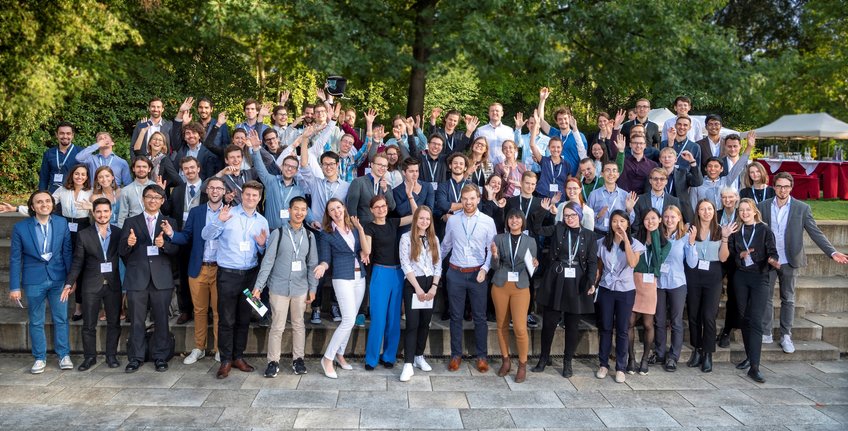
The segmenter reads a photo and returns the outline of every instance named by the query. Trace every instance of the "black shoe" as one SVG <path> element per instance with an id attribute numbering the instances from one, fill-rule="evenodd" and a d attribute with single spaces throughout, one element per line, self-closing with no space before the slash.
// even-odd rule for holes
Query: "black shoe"
<path id="1" fill-rule="evenodd" d="M 639 374 L 645 376 L 643 375 L 648 375 L 649 371 L 649 366 L 647 358 L 643 358 L 640 364 L 638 371 Z"/>
<path id="2" fill-rule="evenodd" d="M 109 368 L 116 368 L 120 366 L 120 363 L 115 356 L 106 356 L 106 363 Z"/>
<path id="3" fill-rule="evenodd" d="M 536 318 L 533 314 L 528 314 L 527 321 L 527 327 L 533 329 L 538 328 L 539 324 L 537 319 Z"/>
<path id="4" fill-rule="evenodd" d="M 708 373 L 712 371 L 712 353 L 704 353 L 702 362 L 701 367 L 701 371 L 705 373 Z"/>
<path id="5" fill-rule="evenodd" d="M 765 383 L 765 379 L 764 378 L 757 367 L 753 366 L 750 366 L 752 367 L 748 370 L 747 375 L 753 380 L 758 383 Z"/>
<path id="6" fill-rule="evenodd" d="M 381 359 L 380 358 L 379 362 L 384 368 L 391 369 L 394 367 L 394 363 L 385 361 Z"/>
<path id="7" fill-rule="evenodd" d="M 277 376 L 278 375 L 279 367 L 279 363 L 276 361 L 270 361 L 268 364 L 266 369 L 264 373 L 264 377 L 269 378 L 273 378 Z"/>
<path id="8" fill-rule="evenodd" d="M 750 363 L 749 359 L 746 357 L 743 361 L 736 365 L 736 369 L 743 370 L 748 368 L 751 366 Z"/>
<path id="9" fill-rule="evenodd" d="M 307 374 L 308 372 L 305 366 L 304 362 L 302 358 L 296 358 L 292 363 L 292 368 L 295 375 Z"/>
<path id="10" fill-rule="evenodd" d="M 376 368 L 366 363 L 364 366 L 364 369 L 367 371 L 372 371 Z"/>
<path id="11" fill-rule="evenodd" d="M 82 320 L 83 317 L 80 313 L 79 315 L 75 314 L 73 315 L 72 316 L 72 321 L 78 321 Z"/>
<path id="12" fill-rule="evenodd" d="M 271 317 L 267 314 L 261 318 L 257 324 L 261 327 L 270 327 L 272 322 Z"/>
<path id="13" fill-rule="evenodd" d="M 687 366 L 691 368 L 697 367 L 701 365 L 703 359 L 701 353 L 701 349 L 694 349 L 691 356 L 687 363 Z"/>
<path id="14" fill-rule="evenodd" d="M 725 348 L 729 348 L 730 344 L 730 333 L 728 333 L 722 332 L 722 333 L 718 338 L 717 343 L 718 347 Z"/>
<path id="15" fill-rule="evenodd" d="M 444 321 L 450 320 L 450 316 L 449 312 L 446 311 L 441 314 L 441 320 Z"/>
<path id="16" fill-rule="evenodd" d="M 192 314 L 188 313 L 181 313 L 176 321 L 176 324 L 181 325 L 193 320 Z"/>
<path id="17" fill-rule="evenodd" d="M 550 358 L 544 358 L 540 357 L 538 362 L 536 366 L 531 369 L 531 372 L 542 372 L 545 370 L 546 366 L 548 366 L 552 365 L 552 362 Z"/>
<path id="18" fill-rule="evenodd" d="M 130 360 L 125 369 L 126 374 L 127 373 L 133 373 L 137 371 L 142 364 L 142 363 L 136 360 Z"/>
<path id="19" fill-rule="evenodd" d="M 636 373 L 637 368 L 635 359 L 632 355 L 628 355 L 628 359 L 625 371 L 627 372 L 625 373 L 632 375 Z"/>
<path id="20" fill-rule="evenodd" d="M 160 372 L 164 372 L 168 370 L 168 365 L 167 361 L 160 359 L 156 360 L 155 359 L 154 365 L 155 363 L 155 371 Z"/>
<path id="21" fill-rule="evenodd" d="M 677 369 L 677 364 L 676 360 L 672 358 L 668 358 L 664 366 L 665 371 L 670 372 L 675 372 Z"/>
<path id="22" fill-rule="evenodd" d="M 572 362 L 571 360 L 564 359 L 563 364 L 562 377 L 567 378 L 569 378 L 573 376 Z"/>
<path id="23" fill-rule="evenodd" d="M 656 352 L 652 352 L 648 359 L 648 364 L 652 365 L 657 364 L 662 364 L 665 362 L 665 358 L 658 356 Z"/>
<path id="24" fill-rule="evenodd" d="M 86 371 L 96 364 L 96 358 L 92 357 L 90 358 L 85 358 L 83 362 L 78 366 L 78 371 Z"/>

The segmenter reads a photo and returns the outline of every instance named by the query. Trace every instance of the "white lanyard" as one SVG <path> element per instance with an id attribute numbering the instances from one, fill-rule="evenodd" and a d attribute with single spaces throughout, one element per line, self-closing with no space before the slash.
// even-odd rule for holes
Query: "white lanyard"
<path id="1" fill-rule="evenodd" d="M 569 230 L 568 235 L 568 248 L 569 258 L 568 263 L 569 267 L 572 267 L 574 263 L 574 259 L 578 252 L 581 240 L 581 238 L 578 233 L 578 239 L 576 244 L 572 249 L 572 240 L 571 233 Z"/>
<path id="2" fill-rule="evenodd" d="M 735 208 L 731 214 L 730 212 L 730 217 L 728 217 L 728 213 L 726 209 L 725 209 L 722 215 L 722 221 L 721 226 L 725 226 L 733 222 L 733 221 L 735 217 Z"/>
<path id="3" fill-rule="evenodd" d="M 109 154 L 111 155 L 107 158 L 105 159 L 108 159 L 108 163 L 105 165 L 111 167 L 111 162 L 112 164 L 114 154 Z M 103 158 L 101 154 L 100 156 L 99 163 L 98 167 L 102 167 L 104 164 Z"/>
<path id="4" fill-rule="evenodd" d="M 44 237 L 44 239 L 42 249 L 42 254 L 47 254 L 48 252 L 48 245 L 50 225 L 49 219 L 47 223 L 43 225 L 39 222 L 39 226 L 41 230 Z"/>
<path id="5" fill-rule="evenodd" d="M 513 251 L 512 245 L 512 241 L 511 237 L 506 239 L 508 239 L 509 251 L 510 249 L 509 254 L 511 259 L 511 263 L 512 271 L 515 272 L 515 264 L 516 256 L 518 252 L 519 247 L 520 249 L 521 236 L 519 236 L 515 246 L 515 250 Z M 476 229 L 476 224 L 475 227 Z"/>
<path id="6" fill-rule="evenodd" d="M 111 235 L 111 229 L 107 227 L 106 237 L 101 237 L 98 229 L 98 236 L 100 239 L 102 251 L 103 251 L 104 261 L 108 261 L 107 253 L 108 247 L 108 242 Z"/>
<path id="7" fill-rule="evenodd" d="M 245 220 L 248 216 L 243 213 L 240 218 L 239 222 L 243 230 L 242 235 L 242 240 L 247 241 L 250 233 L 257 219 L 254 213 L 254 217 L 251 217 L 251 221 L 248 225 Z"/>
<path id="8" fill-rule="evenodd" d="M 614 206 L 617 202 L 619 195 L 616 190 L 611 193 L 605 200 L 607 204 L 608 209 L 606 213 L 610 215 L 612 211 Z M 613 197 L 614 195 L 614 200 L 613 198 L 611 205 L 610 202 L 610 197 Z"/>
<path id="9" fill-rule="evenodd" d="M 532 206 L 533 197 L 531 196 L 528 202 L 526 210 L 522 208 L 521 209 L 523 197 L 522 199 L 519 195 L 519 197 L 519 205 L 521 210 L 523 211 L 525 216 L 525 220 L 529 217 L 529 213 Z"/>
<path id="10" fill-rule="evenodd" d="M 753 240 L 755 232 L 756 232 L 756 225 L 753 225 L 751 234 L 748 240 L 745 240 L 744 233 L 744 225 L 740 231 L 740 235 L 742 236 L 742 239 L 746 249 L 750 251 L 750 246 Z"/>
<path id="11" fill-rule="evenodd" d="M 450 179 L 451 183 L 451 188 L 454 198 L 454 202 L 456 203 L 460 202 L 461 191 L 461 187 L 459 194 L 456 189 L 456 185 L 462 185 L 462 183 L 458 183 L 452 178 Z"/>
<path id="12" fill-rule="evenodd" d="M 291 229 L 287 229 L 287 232 L 291 242 L 293 250 L 293 260 L 297 260 L 298 258 L 299 252 L 302 245 L 303 239 L 304 236 L 302 231 L 300 232 L 301 234 L 299 241 L 297 246 L 295 246 L 294 238 L 291 232 Z"/>
<path id="13" fill-rule="evenodd" d="M 439 166 L 439 161 L 437 160 L 434 167 L 429 157 L 426 157 L 427 166 L 431 176 L 430 178 L 431 182 L 435 182 L 437 180 L 436 178 L 436 174 L 438 170 Z"/>
<path id="14" fill-rule="evenodd" d="M 241 186 L 237 183 L 236 178 L 241 178 L 243 174 L 240 173 L 239 176 L 234 178 L 232 175 L 228 175 L 228 176 L 231 180 L 236 188 L 237 188 L 239 192 L 242 192 L 243 190 Z"/>
<path id="15" fill-rule="evenodd" d="M 380 185 L 380 180 L 376 177 L 372 175 L 371 178 L 372 178 L 373 186 L 373 192 L 374 196 L 377 196 L 379 191 Z"/>
<path id="16" fill-rule="evenodd" d="M 57 147 L 56 155 L 56 159 L 57 165 L 60 171 L 61 171 L 74 148 L 74 144 L 72 144 L 65 155 L 64 159 L 60 162 L 59 155 L 60 151 Z"/>
<path id="17" fill-rule="evenodd" d="M 447 146 L 450 152 L 453 152 L 454 146 L 454 139 L 456 131 L 450 135 L 447 135 L 447 132 L 445 132 Z"/>
<path id="18" fill-rule="evenodd" d="M 757 198 L 757 190 L 754 186 L 751 187 L 753 196 L 756 204 L 758 204 L 766 199 L 767 191 L 767 187 L 763 187 L 762 199 Z"/>
<path id="19" fill-rule="evenodd" d="M 561 174 L 563 166 L 562 160 L 558 165 L 558 168 L 555 172 L 554 167 L 554 165 L 551 158 L 550 160 L 549 158 L 549 166 L 551 171 L 552 177 L 552 183 L 555 183 L 557 179 Z"/>
<path id="20" fill-rule="evenodd" d="M 291 186 L 285 186 L 284 184 L 284 180 L 281 179 L 280 183 L 279 184 L 280 188 L 280 192 L 282 199 L 281 205 L 282 207 L 286 207 L 288 206 L 289 198 L 294 188 L 294 179 Z M 287 187 L 288 188 L 288 192 L 283 196 L 284 191 Z"/>
<path id="21" fill-rule="evenodd" d="M 588 202 L 589 198 L 589 197 L 586 193 L 585 184 L 581 184 L 581 192 L 583 193 L 584 201 Z M 596 178 L 594 183 L 590 192 L 595 190 L 600 179 L 600 177 L 596 175 Z"/>
<path id="22" fill-rule="evenodd" d="M 466 243 L 469 247 L 471 244 L 471 239 L 478 224 L 476 220 L 474 225 L 470 233 L 468 232 L 467 228 L 467 224 L 471 217 L 469 217 L 465 216 L 463 220 L 462 225 L 465 234 L 466 242 Z"/>

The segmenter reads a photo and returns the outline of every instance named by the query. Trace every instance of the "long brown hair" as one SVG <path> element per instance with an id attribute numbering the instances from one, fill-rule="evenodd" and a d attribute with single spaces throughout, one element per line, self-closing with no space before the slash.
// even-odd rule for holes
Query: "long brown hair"
<path id="1" fill-rule="evenodd" d="M 331 203 L 336 202 L 340 203 L 344 209 L 344 224 L 347 229 L 352 229 L 353 227 L 350 217 L 344 202 L 337 198 L 331 198 L 325 206 L 325 210 L 323 218 L 322 226 L 325 232 L 329 233 L 333 233 L 333 221 L 329 214 L 328 208 Z"/>
<path id="2" fill-rule="evenodd" d="M 434 228 L 434 223 L 432 210 L 425 205 L 417 207 L 413 215 L 413 219 L 410 234 L 410 260 L 416 262 L 422 250 L 422 242 L 417 240 L 421 235 L 417 222 L 421 213 L 425 212 L 430 215 L 431 221 L 425 233 L 429 247 L 433 265 L 437 264 L 439 260 L 439 248 Z"/>
<path id="3" fill-rule="evenodd" d="M 111 168 L 107 165 L 104 165 L 97 168 L 95 172 L 94 179 L 93 195 L 99 195 L 104 194 L 103 188 L 97 180 L 97 178 L 101 172 L 106 171 L 113 176 L 113 178 L 111 186 L 113 193 L 117 192 L 119 189 L 116 182 L 116 178 Z"/>
<path id="4" fill-rule="evenodd" d="M 697 204 L 695 208 L 695 226 L 700 230 L 701 225 L 701 221 L 699 211 L 700 206 L 706 203 L 712 206 L 714 211 L 713 219 L 709 222 L 709 228 L 710 232 L 709 239 L 711 241 L 716 241 L 721 239 L 721 231 L 717 220 L 718 216 L 718 212 L 713 202 L 708 199 L 701 199 Z"/>

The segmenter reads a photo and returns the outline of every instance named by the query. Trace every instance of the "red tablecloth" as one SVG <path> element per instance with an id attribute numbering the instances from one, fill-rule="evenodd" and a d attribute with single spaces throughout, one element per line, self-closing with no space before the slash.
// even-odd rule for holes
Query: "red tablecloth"
<path id="1" fill-rule="evenodd" d="M 804 161 L 802 162 L 790 160 L 766 159 L 758 159 L 766 169 L 770 175 L 780 172 L 786 172 L 804 175 L 813 175 L 819 177 L 824 199 L 837 199 L 848 200 L 848 162 L 820 161 Z"/>

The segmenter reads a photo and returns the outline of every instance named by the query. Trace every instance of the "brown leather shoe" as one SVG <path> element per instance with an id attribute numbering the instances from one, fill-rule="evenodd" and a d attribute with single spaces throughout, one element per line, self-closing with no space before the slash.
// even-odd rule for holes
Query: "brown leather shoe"
<path id="1" fill-rule="evenodd" d="M 506 376 L 509 372 L 511 368 L 511 363 L 509 357 L 503 357 L 502 360 L 502 364 L 498 372 L 497 371 L 497 376 L 502 377 Z"/>
<path id="2" fill-rule="evenodd" d="M 256 369 L 255 368 L 246 362 L 243 358 L 240 358 L 233 361 L 232 366 L 244 372 L 252 372 Z"/>
<path id="3" fill-rule="evenodd" d="M 461 358 L 459 357 L 452 357 L 450 361 L 448 366 L 448 370 L 452 372 L 458 371 L 459 368 L 461 363 Z"/>
<path id="4" fill-rule="evenodd" d="M 485 359 L 480 358 L 479 360 L 478 358 L 476 365 L 479 372 L 484 373 L 488 372 L 489 370 L 489 365 L 487 360 Z"/>
<path id="5" fill-rule="evenodd" d="M 222 379 L 227 378 L 232 367 L 232 363 L 228 361 L 223 361 L 217 372 L 216 376 L 218 379 Z"/>
<path id="6" fill-rule="evenodd" d="M 519 362 L 518 367 L 517 373 L 516 373 L 514 381 L 517 383 L 521 383 L 525 381 L 526 377 L 526 365 L 527 365 L 526 361 L 524 362 Z"/>
<path id="7" fill-rule="evenodd" d="M 193 317 L 188 313 L 181 313 L 176 321 L 176 324 L 181 325 L 193 320 Z"/>

